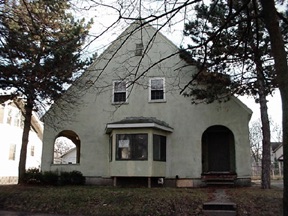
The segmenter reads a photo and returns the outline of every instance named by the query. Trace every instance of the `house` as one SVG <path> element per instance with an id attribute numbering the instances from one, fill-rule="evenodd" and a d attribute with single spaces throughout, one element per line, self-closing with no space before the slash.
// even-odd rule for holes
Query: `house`
<path id="1" fill-rule="evenodd" d="M 273 172 L 273 176 L 275 173 L 281 176 L 283 175 L 283 146 L 282 142 L 271 142 L 271 146 L 272 150 L 271 155 L 271 161 L 274 165 L 272 170 Z"/>
<path id="2" fill-rule="evenodd" d="M 191 98 L 180 95 L 180 91 L 186 86 L 197 71 L 196 67 L 188 64 L 179 57 L 177 47 L 150 24 L 142 25 L 135 21 L 104 51 L 86 71 L 49 110 L 44 117 L 45 128 L 43 142 L 42 171 L 68 171 L 77 170 L 83 173 L 88 184 L 111 185 L 120 185 L 130 182 L 141 182 L 150 187 L 162 183 L 166 186 L 191 187 L 198 187 L 215 180 L 231 181 L 238 185 L 250 185 L 251 179 L 250 148 L 248 134 L 248 125 L 252 111 L 236 98 L 232 97 L 228 102 L 222 103 L 200 104 L 196 105 L 191 103 Z M 59 137 L 65 137 L 71 140 L 75 145 L 76 163 L 64 164 L 53 163 L 55 140 Z"/>
<path id="3" fill-rule="evenodd" d="M 76 162 L 76 147 L 75 147 L 71 149 L 66 152 L 62 155 L 60 156 L 61 162 L 59 163 L 64 164 L 75 164 Z"/>
<path id="4" fill-rule="evenodd" d="M 23 110 L 24 104 L 22 98 L 9 95 L 0 95 L 0 139 L 1 143 L 0 148 L 0 184 L 14 184 L 18 182 L 18 169 L 21 146 L 22 146 L 23 120 Z M 27 149 L 26 168 L 40 168 L 42 149 L 43 125 L 42 123 L 34 113 L 31 120 L 32 125 L 29 136 L 29 141 Z"/>

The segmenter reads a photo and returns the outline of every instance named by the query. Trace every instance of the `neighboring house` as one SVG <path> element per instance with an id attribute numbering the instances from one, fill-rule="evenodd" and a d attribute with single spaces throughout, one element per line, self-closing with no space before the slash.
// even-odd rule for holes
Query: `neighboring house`
<path id="1" fill-rule="evenodd" d="M 273 174 L 275 174 L 275 172 L 281 176 L 282 176 L 283 172 L 283 146 L 282 142 L 271 142 L 271 146 L 272 150 L 271 155 L 271 162 L 275 165 L 273 166 L 274 170 Z"/>
<path id="2" fill-rule="evenodd" d="M 43 143 L 42 166 L 42 171 L 68 171 L 77 170 L 83 173 L 88 184 L 98 184 L 119 185 L 128 182 L 144 181 L 148 187 L 163 183 L 165 186 L 196 187 L 204 185 L 210 180 L 232 181 L 240 185 L 251 185 L 251 175 L 250 150 L 248 134 L 248 124 L 252 113 L 250 109 L 237 99 L 233 97 L 227 102 L 195 105 L 191 103 L 191 98 L 180 95 L 180 91 L 186 86 L 197 71 L 196 67 L 188 64 L 179 57 L 177 47 L 151 25 L 140 26 L 137 21 L 131 25 L 104 51 L 86 71 L 51 108 L 44 117 L 45 127 Z M 73 141 L 76 147 L 76 164 L 53 164 L 53 155 L 56 139 L 61 136 L 66 137 Z"/>
<path id="3" fill-rule="evenodd" d="M 60 163 L 63 164 L 75 164 L 76 162 L 76 148 L 72 148 L 60 157 L 61 161 Z"/>
<path id="4" fill-rule="evenodd" d="M 23 120 L 24 118 L 22 114 L 24 105 L 22 99 L 18 97 L 13 97 L 9 95 L 0 95 L 0 143 L 1 141 L 0 150 L 0 184 L 13 184 L 18 182 L 18 169 L 21 146 L 22 146 Z M 26 168 L 40 168 L 42 149 L 43 125 L 36 115 L 33 114 L 31 121 L 32 125 L 29 136 L 29 141 L 27 151 Z"/>

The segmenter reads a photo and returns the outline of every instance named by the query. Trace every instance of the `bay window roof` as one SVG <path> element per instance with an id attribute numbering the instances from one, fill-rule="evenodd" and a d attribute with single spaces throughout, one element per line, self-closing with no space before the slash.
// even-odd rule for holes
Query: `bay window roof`
<path id="1" fill-rule="evenodd" d="M 122 120 L 106 124 L 106 133 L 111 133 L 112 130 L 115 129 L 142 128 L 150 128 L 159 129 L 168 132 L 173 132 L 173 128 L 169 126 L 170 125 L 165 122 L 157 119 L 158 118 L 152 117 L 128 117 Z"/>

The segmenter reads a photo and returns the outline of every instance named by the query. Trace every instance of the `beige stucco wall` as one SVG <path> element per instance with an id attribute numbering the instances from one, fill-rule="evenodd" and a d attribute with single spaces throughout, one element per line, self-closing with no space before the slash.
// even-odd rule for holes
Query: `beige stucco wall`
<path id="1" fill-rule="evenodd" d="M 215 125 L 224 125 L 233 132 L 235 141 L 236 171 L 240 178 L 250 176 L 250 159 L 248 135 L 248 124 L 251 114 L 247 108 L 236 99 L 232 99 L 225 103 L 202 104 L 192 105 L 190 99 L 179 94 L 181 89 L 190 81 L 192 73 L 196 72 L 196 68 L 187 65 L 176 55 L 161 62 L 150 68 L 148 68 L 159 60 L 171 55 L 177 51 L 176 47 L 169 41 L 161 35 L 154 36 L 152 48 L 148 38 L 154 35 L 155 31 L 149 27 L 141 32 L 139 31 L 121 46 L 125 38 L 125 34 L 121 36 L 123 40 L 115 43 L 105 51 L 85 73 L 51 109 L 44 118 L 45 124 L 43 153 L 42 158 L 42 170 L 50 170 L 77 169 L 87 176 L 110 177 L 109 146 L 109 136 L 105 132 L 106 124 L 129 117 L 154 117 L 167 123 L 175 130 L 167 136 L 167 158 L 165 174 L 167 178 L 173 178 L 177 175 L 182 178 L 200 178 L 202 170 L 201 159 L 201 140 L 203 132 L 209 127 Z M 72 130 L 77 133 L 81 141 L 81 155 L 80 164 L 74 165 L 52 165 L 53 159 L 53 146 L 56 135 L 63 130 Z M 128 102 L 119 106 L 112 103 L 112 80 L 124 79 L 136 82 L 130 87 Z M 154 103 L 149 101 L 149 90 L 148 85 L 150 77 L 165 77 L 166 102 Z M 135 44 L 140 42 L 141 34 L 144 48 L 148 47 L 144 58 L 134 55 Z M 73 103 L 67 103 L 68 95 L 78 96 Z M 111 61 L 107 61 L 120 45 L 121 47 Z M 62 108 L 65 107 L 66 116 Z M 62 117 L 57 118 L 56 113 Z M 135 79 L 135 75 L 140 78 Z"/>

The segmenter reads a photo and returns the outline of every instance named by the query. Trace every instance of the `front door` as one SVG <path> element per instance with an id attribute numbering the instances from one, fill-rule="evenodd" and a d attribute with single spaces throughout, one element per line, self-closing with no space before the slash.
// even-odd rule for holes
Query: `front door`
<path id="1" fill-rule="evenodd" d="M 231 172 L 235 171 L 235 167 L 234 144 L 234 140 L 233 133 L 227 128 L 223 126 L 212 126 L 207 129 L 203 134 L 202 139 L 202 169 L 203 173 L 210 172 Z"/>

